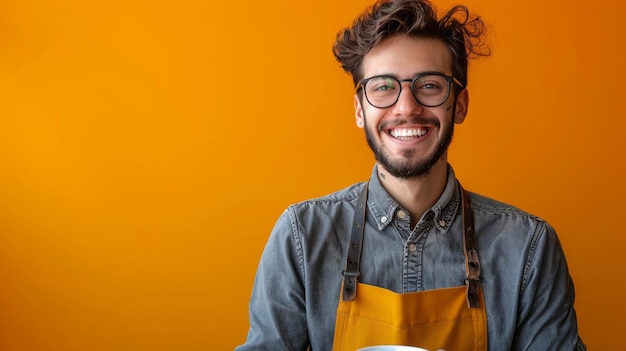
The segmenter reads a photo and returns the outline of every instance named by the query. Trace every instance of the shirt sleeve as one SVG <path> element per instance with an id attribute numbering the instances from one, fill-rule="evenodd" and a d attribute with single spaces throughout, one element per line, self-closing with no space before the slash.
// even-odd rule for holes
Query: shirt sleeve
<path id="1" fill-rule="evenodd" d="M 249 318 L 250 326 L 245 343 L 235 349 L 236 351 L 257 350 L 307 350 L 309 343 L 305 311 L 304 272 L 302 266 L 302 251 L 297 231 L 297 225 L 287 210 L 280 216 L 269 238 L 260 260 L 255 279 L 249 307 Z"/>
<path id="2" fill-rule="evenodd" d="M 513 350 L 537 351 L 550 350 L 570 350 L 583 351 L 587 349 L 578 336 L 577 321 L 574 306 L 575 295 L 573 282 L 569 274 L 566 259 L 558 238 L 553 228 L 541 221 L 534 235 L 526 261 L 522 284 L 517 327 Z"/>

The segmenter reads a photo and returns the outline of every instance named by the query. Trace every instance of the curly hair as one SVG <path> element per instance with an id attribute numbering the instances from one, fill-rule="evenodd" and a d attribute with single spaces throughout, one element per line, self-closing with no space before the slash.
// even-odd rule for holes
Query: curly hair
<path id="1" fill-rule="evenodd" d="M 471 15 L 467 7 L 459 5 L 452 8 L 440 18 L 437 18 L 437 11 L 434 5 L 427 0 L 380 0 L 355 19 L 351 27 L 344 29 L 337 34 L 336 41 L 332 48 L 333 54 L 344 70 L 352 76 L 355 86 L 362 77 L 361 67 L 364 56 L 378 43 L 386 38 L 398 35 L 407 35 L 413 37 L 435 38 L 443 41 L 448 48 L 452 58 L 453 65 L 452 70 L 454 75 L 463 85 L 467 87 L 467 77 L 468 59 L 480 56 L 489 56 L 490 52 L 484 41 L 485 24 L 480 17 Z"/>

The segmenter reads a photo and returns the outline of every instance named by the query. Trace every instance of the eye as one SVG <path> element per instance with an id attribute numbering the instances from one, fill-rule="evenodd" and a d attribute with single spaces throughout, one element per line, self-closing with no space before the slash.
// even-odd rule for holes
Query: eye
<path id="1" fill-rule="evenodd" d="M 419 94 L 438 94 L 445 90 L 445 85 L 446 87 L 447 81 L 439 76 L 434 75 L 432 76 L 425 76 L 417 80 L 414 85 L 414 90 Z"/>
<path id="2" fill-rule="evenodd" d="M 429 90 L 441 88 L 435 84 L 431 83 L 426 83 L 428 84 L 423 84 L 420 88 L 420 89 L 424 89 Z"/>
<path id="3" fill-rule="evenodd" d="M 430 90 L 441 89 L 441 85 L 439 83 L 430 81 L 432 82 L 416 82 L 416 84 L 415 88 L 417 89 Z"/>
<path id="4" fill-rule="evenodd" d="M 378 77 L 370 80 L 367 84 L 367 90 L 373 92 L 382 92 L 391 90 L 396 89 L 397 83 L 395 79 L 388 77 Z"/>

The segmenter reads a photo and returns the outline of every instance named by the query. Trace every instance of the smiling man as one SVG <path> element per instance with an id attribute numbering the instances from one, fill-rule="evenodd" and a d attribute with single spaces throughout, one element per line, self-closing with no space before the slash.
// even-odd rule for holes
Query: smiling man
<path id="1" fill-rule="evenodd" d="M 354 106 L 357 126 L 363 129 L 376 161 L 369 181 L 353 185 L 336 193 L 290 206 L 278 220 L 261 257 L 250 303 L 250 327 L 246 342 L 236 350 L 354 350 L 373 345 L 392 344 L 417 346 L 434 350 L 586 350 L 577 333 L 573 283 L 556 233 L 545 221 L 519 209 L 464 190 L 446 159 L 455 124 L 463 123 L 468 110 L 467 69 L 469 57 L 485 54 L 481 45 L 484 23 L 459 5 L 438 18 L 435 8 L 426 0 L 393 0 L 379 2 L 356 19 L 353 25 L 339 33 L 333 51 L 341 66 L 352 76 L 355 86 Z"/>

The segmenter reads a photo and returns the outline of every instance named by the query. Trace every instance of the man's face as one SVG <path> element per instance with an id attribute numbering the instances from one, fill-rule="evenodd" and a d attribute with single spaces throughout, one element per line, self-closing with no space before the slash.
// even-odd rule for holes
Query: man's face
<path id="1" fill-rule="evenodd" d="M 371 106 L 365 99 L 355 95 L 355 109 L 357 126 L 364 128 L 368 144 L 373 151 L 380 166 L 395 177 L 404 178 L 420 177 L 427 174 L 432 167 L 438 162 L 446 163 L 446 152 L 452 138 L 454 123 L 462 123 L 467 112 L 468 96 L 465 88 L 455 100 L 453 92 L 445 103 L 436 107 L 425 107 L 419 104 L 412 95 L 409 82 L 403 82 L 402 91 L 396 103 L 390 107 L 382 109 Z M 379 43 L 364 57 L 361 70 L 364 78 L 380 75 L 394 76 L 400 80 L 413 78 L 422 72 L 439 72 L 451 77 L 451 57 L 444 43 L 436 39 L 414 38 L 403 36 L 395 36 L 387 39 Z"/>

